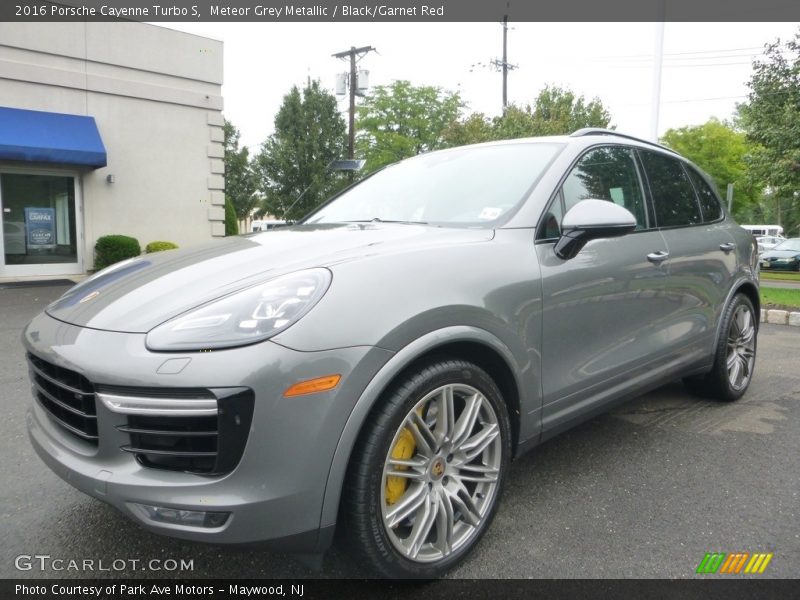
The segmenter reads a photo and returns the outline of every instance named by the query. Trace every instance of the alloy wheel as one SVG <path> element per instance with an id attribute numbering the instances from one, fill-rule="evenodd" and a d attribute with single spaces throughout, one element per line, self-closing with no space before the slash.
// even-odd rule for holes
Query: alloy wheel
<path id="1" fill-rule="evenodd" d="M 740 390 L 747 386 L 752 375 L 755 356 L 755 344 L 756 330 L 752 311 L 746 305 L 740 304 L 735 310 L 730 323 L 727 346 L 727 371 L 730 384 L 733 389 Z"/>
<path id="2" fill-rule="evenodd" d="M 381 509 L 384 528 L 394 548 L 411 561 L 429 563 L 443 559 L 457 551 L 476 535 L 481 524 L 490 511 L 498 491 L 503 446 L 497 414 L 488 399 L 477 389 L 465 384 L 447 384 L 436 388 L 419 400 L 407 414 L 395 435 L 384 463 L 381 485 Z"/>

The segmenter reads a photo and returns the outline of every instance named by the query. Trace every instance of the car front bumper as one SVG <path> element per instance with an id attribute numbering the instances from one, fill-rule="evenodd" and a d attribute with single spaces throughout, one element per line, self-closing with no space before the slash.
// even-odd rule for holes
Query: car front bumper
<path id="1" fill-rule="evenodd" d="M 315 352 L 298 352 L 268 341 L 240 348 L 200 353 L 153 353 L 145 348 L 144 335 L 94 330 L 66 324 L 41 313 L 26 328 L 22 339 L 29 353 L 53 365 L 79 373 L 94 385 L 144 389 L 197 388 L 218 389 L 235 388 L 252 390 L 254 406 L 246 444 L 238 464 L 231 471 L 220 475 L 206 475 L 146 467 L 131 453 L 120 450 L 130 438 L 119 429 L 127 417 L 111 411 L 103 402 L 96 400 L 97 442 L 87 443 L 57 423 L 39 401 L 34 399 L 27 418 L 28 434 L 37 453 L 54 472 L 76 488 L 111 505 L 150 530 L 179 538 L 224 543 L 247 543 L 277 541 L 286 549 L 307 552 L 322 550 L 329 540 L 320 530 L 331 533 L 333 524 L 319 522 L 331 461 L 348 416 L 369 381 L 392 354 L 386 350 L 365 346 Z M 141 505 L 189 511 L 230 513 L 223 525 L 210 527 L 169 523 L 150 518 Z M 342 375 L 339 385 L 331 391 L 288 398 L 282 394 L 293 383 L 333 373 Z"/>

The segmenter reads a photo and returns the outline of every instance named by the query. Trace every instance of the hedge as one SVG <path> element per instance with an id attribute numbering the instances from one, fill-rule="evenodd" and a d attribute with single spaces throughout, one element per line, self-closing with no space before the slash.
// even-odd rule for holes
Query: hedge
<path id="1" fill-rule="evenodd" d="M 141 255 L 141 248 L 137 239 L 123 235 L 108 235 L 99 237 L 95 245 L 95 269 L 99 270 L 108 266 L 126 259 Z"/>
<path id="2" fill-rule="evenodd" d="M 177 244 L 167 241 L 155 241 L 147 244 L 145 248 L 145 253 L 151 253 L 174 249 L 178 248 Z"/>

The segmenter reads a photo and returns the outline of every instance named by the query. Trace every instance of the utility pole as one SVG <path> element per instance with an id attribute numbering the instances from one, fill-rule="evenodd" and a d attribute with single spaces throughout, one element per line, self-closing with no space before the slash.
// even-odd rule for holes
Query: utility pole
<path id="1" fill-rule="evenodd" d="M 350 65 L 349 82 L 349 124 L 348 147 L 348 158 L 353 159 L 354 155 L 355 125 L 355 99 L 357 91 L 357 80 L 356 63 L 368 53 L 376 50 L 373 46 L 368 46 L 357 48 L 353 46 L 348 50 L 333 54 L 332 56 L 343 60 L 349 58 Z"/>
<path id="2" fill-rule="evenodd" d="M 503 37 L 502 60 L 493 59 L 491 62 L 492 65 L 502 72 L 502 105 L 503 113 L 505 113 L 508 105 L 507 94 L 507 86 L 508 72 L 519 67 L 508 62 L 507 48 L 508 26 L 508 15 L 506 14 L 503 18 Z"/>

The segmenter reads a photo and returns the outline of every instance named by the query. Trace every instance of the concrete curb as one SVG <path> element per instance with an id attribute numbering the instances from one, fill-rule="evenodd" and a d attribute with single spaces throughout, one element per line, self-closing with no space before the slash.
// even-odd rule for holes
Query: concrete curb
<path id="1" fill-rule="evenodd" d="M 774 309 L 761 309 L 760 321 L 772 324 L 786 325 L 800 327 L 800 312 Z"/>

